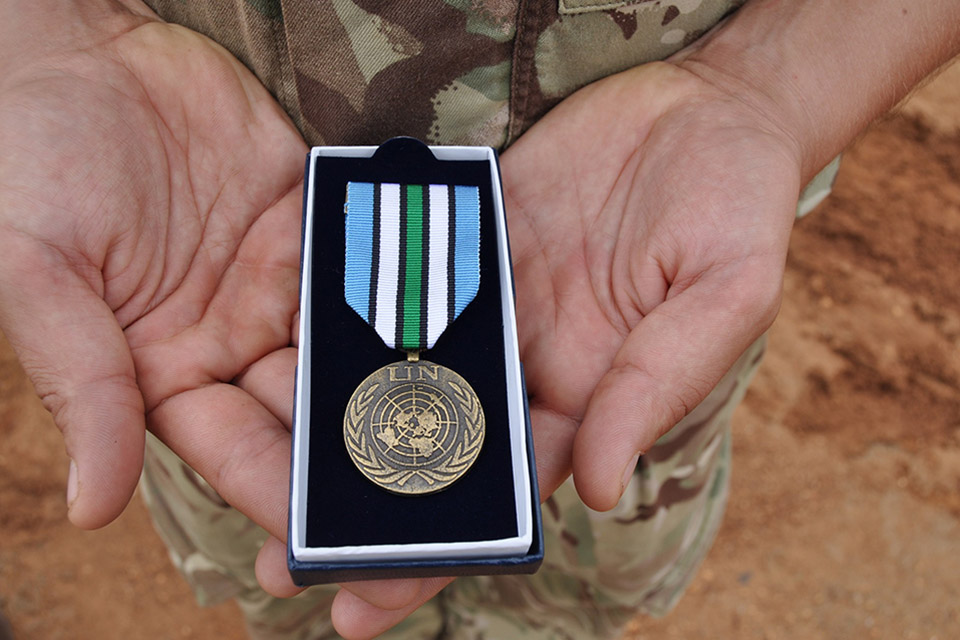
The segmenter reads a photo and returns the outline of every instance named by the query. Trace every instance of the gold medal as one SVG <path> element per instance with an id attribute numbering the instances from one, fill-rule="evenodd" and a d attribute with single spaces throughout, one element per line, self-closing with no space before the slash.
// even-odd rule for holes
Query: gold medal
<path id="1" fill-rule="evenodd" d="M 484 413 L 478 397 L 468 383 L 457 373 L 443 366 L 425 361 L 391 363 L 371 374 L 353 393 L 344 416 L 344 435 L 347 451 L 360 472 L 372 482 L 389 491 L 400 494 L 421 495 L 442 490 L 463 476 L 476 460 L 483 444 L 485 430 Z"/>

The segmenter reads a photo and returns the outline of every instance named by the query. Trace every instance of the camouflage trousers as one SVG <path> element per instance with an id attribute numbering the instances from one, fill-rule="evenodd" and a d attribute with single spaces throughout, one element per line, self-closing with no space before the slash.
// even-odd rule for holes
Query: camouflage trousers
<path id="1" fill-rule="evenodd" d="M 400 625 L 381 637 L 409 640 L 424 638 L 468 639 L 563 638 L 577 639 L 614 637 L 637 613 L 663 615 L 676 603 L 708 551 L 721 521 L 728 491 L 731 451 L 731 417 L 763 355 L 764 339 L 751 346 L 708 397 L 643 457 L 617 508 L 600 514 L 582 505 L 570 479 L 543 504 L 546 556 L 541 570 L 533 576 L 501 576 L 460 578 Z M 202 478 L 151 435 L 140 489 L 175 563 L 194 590 L 201 604 L 212 604 L 234 596 L 244 612 L 251 636 L 257 640 L 337 638 L 328 615 L 336 586 L 313 587 L 292 600 L 273 599 L 257 586 L 253 563 L 267 533 L 224 502 Z"/>

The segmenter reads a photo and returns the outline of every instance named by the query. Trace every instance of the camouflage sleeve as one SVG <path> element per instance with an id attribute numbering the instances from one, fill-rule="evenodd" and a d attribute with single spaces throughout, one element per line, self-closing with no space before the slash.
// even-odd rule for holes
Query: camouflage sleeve
<path id="1" fill-rule="evenodd" d="M 410 135 L 434 144 L 474 144 L 504 148 L 562 99 L 592 81 L 643 63 L 667 57 L 704 33 L 745 0 L 407 0 L 398 3 L 369 0 L 146 0 L 164 18 L 204 33 L 230 50 L 258 76 L 288 112 L 311 144 L 377 144 L 395 135 Z"/>

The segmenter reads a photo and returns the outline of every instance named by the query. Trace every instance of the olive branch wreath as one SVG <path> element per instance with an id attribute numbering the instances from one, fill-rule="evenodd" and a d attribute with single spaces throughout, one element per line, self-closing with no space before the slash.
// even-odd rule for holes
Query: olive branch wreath
<path id="1" fill-rule="evenodd" d="M 466 424 L 464 441 L 458 444 L 452 455 L 434 469 L 398 470 L 386 464 L 377 457 L 373 443 L 369 441 L 362 428 L 364 419 L 376 394 L 379 383 L 355 395 L 348 406 L 345 416 L 345 441 L 351 457 L 360 470 L 384 487 L 395 484 L 400 488 L 390 488 L 407 494 L 415 491 L 404 491 L 405 485 L 414 477 L 419 477 L 430 487 L 440 484 L 444 486 L 454 480 L 472 465 L 483 443 L 485 418 L 479 401 L 474 394 L 456 383 L 447 381 L 453 396 L 463 413 Z"/>

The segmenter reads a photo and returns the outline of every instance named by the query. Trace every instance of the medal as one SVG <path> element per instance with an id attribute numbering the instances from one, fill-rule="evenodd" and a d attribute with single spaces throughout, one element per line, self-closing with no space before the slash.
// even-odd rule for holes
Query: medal
<path id="1" fill-rule="evenodd" d="M 466 380 L 445 366 L 418 359 L 421 351 L 429 349 L 476 295 L 479 288 L 479 189 L 473 186 L 349 182 L 347 186 L 344 294 L 348 304 L 373 328 L 388 347 L 407 351 L 407 360 L 385 366 L 368 376 L 351 395 L 344 417 L 344 436 L 347 452 L 359 471 L 372 482 L 393 493 L 424 494 L 442 490 L 464 475 L 480 454 L 485 428 L 483 409 L 477 396 Z"/>

